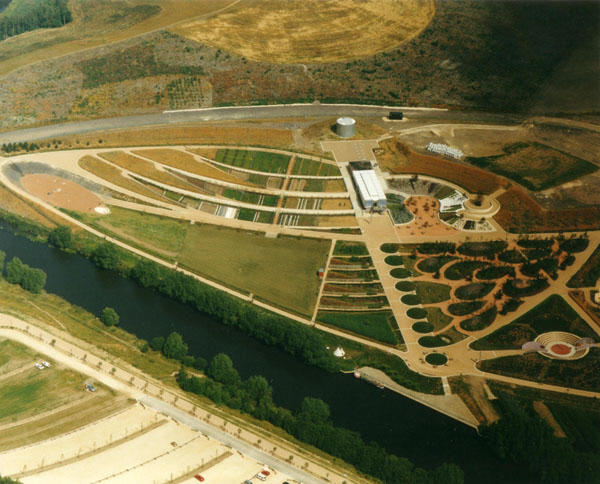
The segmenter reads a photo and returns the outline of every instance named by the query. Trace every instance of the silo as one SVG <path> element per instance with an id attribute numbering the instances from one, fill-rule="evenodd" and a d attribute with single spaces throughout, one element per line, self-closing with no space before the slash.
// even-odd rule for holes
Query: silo
<path id="1" fill-rule="evenodd" d="M 345 117 L 341 117 L 337 119 L 336 132 L 339 137 L 344 138 L 351 138 L 355 136 L 356 132 L 356 126 L 354 118 Z"/>

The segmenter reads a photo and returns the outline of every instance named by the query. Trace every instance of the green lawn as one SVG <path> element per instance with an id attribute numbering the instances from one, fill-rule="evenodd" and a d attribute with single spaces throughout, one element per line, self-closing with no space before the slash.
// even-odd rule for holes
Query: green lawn
<path id="1" fill-rule="evenodd" d="M 431 306 L 429 307 L 425 307 L 424 309 L 427 313 L 427 318 L 428 322 L 434 326 L 434 331 L 438 331 L 444 328 L 452 322 L 452 318 L 444 313 L 442 311 L 439 307 Z"/>
<path id="2" fill-rule="evenodd" d="M 325 323 L 340 327 L 382 342 L 394 345 L 399 343 L 390 325 L 396 326 L 391 312 L 387 311 L 381 312 L 320 312 L 317 319 Z"/>
<path id="3" fill-rule="evenodd" d="M 134 239 L 135 245 L 141 246 L 146 245 L 159 251 L 171 254 L 177 254 L 181 249 L 190 224 L 184 221 L 150 214 L 145 214 L 134 210 L 130 210 L 112 206 L 110 214 L 106 215 L 76 212 L 77 218 L 86 224 L 118 239 Z"/>
<path id="4" fill-rule="evenodd" d="M 286 173 L 290 159 L 289 155 L 253 150 L 219 149 L 215 157 L 216 161 L 230 165 L 234 167 L 242 168 L 271 173 Z"/>
<path id="5" fill-rule="evenodd" d="M 34 368 L 32 360 L 31 369 L 3 380 L 0 386 L 0 422 L 13 422 L 50 410 L 79 399 L 86 395 L 83 389 L 84 377 L 69 370 L 58 369 L 54 366 L 48 369 L 40 370 Z"/>
<path id="6" fill-rule="evenodd" d="M 418 296 L 422 304 L 433 304 L 442 302 L 450 299 L 450 293 L 451 287 L 445 284 L 426 282 L 414 281 L 417 296 Z"/>
<path id="7" fill-rule="evenodd" d="M 327 240 L 287 238 L 266 238 L 263 232 L 251 232 L 210 225 L 196 224 L 189 227 L 180 257 L 180 264 L 200 274 L 255 295 L 260 298 L 305 315 L 310 315 L 315 305 L 319 287 L 318 269 L 324 266 L 331 243 Z"/>
<path id="8" fill-rule="evenodd" d="M 38 356 L 38 354 L 34 352 L 27 347 L 11 340 L 0 340 L 0 375 L 8 373 L 28 364 L 31 366 Z"/>

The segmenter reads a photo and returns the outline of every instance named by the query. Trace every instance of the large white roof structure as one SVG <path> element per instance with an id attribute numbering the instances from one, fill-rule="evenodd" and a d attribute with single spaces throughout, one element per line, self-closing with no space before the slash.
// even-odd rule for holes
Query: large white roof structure
<path id="1" fill-rule="evenodd" d="M 365 208 L 370 208 L 373 206 L 385 207 L 386 203 L 386 197 L 374 170 L 353 170 L 352 175 L 359 191 L 359 194 Z"/>

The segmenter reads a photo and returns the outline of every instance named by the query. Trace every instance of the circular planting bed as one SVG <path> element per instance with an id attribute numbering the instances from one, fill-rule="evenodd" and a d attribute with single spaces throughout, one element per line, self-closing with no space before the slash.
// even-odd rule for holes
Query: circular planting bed
<path id="1" fill-rule="evenodd" d="M 415 284 L 409 281 L 399 281 L 401 282 L 396 283 L 395 287 L 397 290 L 407 292 L 415 290 Z"/>
<path id="2" fill-rule="evenodd" d="M 449 358 L 445 355 L 440 353 L 430 353 L 425 356 L 425 361 L 429 364 L 435 366 L 443 365 L 447 363 L 448 359 Z"/>
<path id="3" fill-rule="evenodd" d="M 411 272 L 409 270 L 402 268 L 397 268 L 390 271 L 390 275 L 395 278 L 399 279 L 403 279 L 408 277 L 411 276 Z"/>
<path id="4" fill-rule="evenodd" d="M 425 309 L 421 308 L 412 308 L 407 311 L 407 314 L 410 318 L 415 319 L 420 319 L 425 318 L 428 314 L 428 313 Z"/>
<path id="5" fill-rule="evenodd" d="M 412 327 L 414 331 L 422 334 L 426 334 L 431 332 L 434 330 L 434 326 L 430 323 L 426 321 L 419 321 L 415 323 L 414 323 Z"/>
<path id="6" fill-rule="evenodd" d="M 387 256 L 384 260 L 385 263 L 392 266 L 400 266 L 404 265 L 403 257 L 401 256 L 393 255 L 391 256 Z"/>
<path id="7" fill-rule="evenodd" d="M 403 304 L 410 305 L 417 305 L 421 303 L 421 299 L 415 294 L 408 294 L 401 297 L 401 301 Z"/>
<path id="8" fill-rule="evenodd" d="M 380 246 L 380 249 L 382 252 L 392 254 L 397 252 L 399 248 L 399 244 L 395 243 L 385 243 Z"/>

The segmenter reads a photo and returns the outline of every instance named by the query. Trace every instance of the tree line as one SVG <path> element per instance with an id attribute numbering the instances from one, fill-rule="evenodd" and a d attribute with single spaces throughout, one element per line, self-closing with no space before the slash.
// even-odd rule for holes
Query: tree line
<path id="1" fill-rule="evenodd" d="M 465 481 L 462 469 L 454 464 L 445 463 L 433 470 L 429 471 L 414 466 L 408 459 L 389 454 L 385 449 L 375 442 L 366 443 L 358 432 L 335 426 L 330 419 L 330 409 L 326 402 L 317 398 L 305 397 L 297 411 L 293 412 L 274 403 L 272 388 L 263 376 L 255 375 L 243 381 L 228 355 L 222 353 L 215 356 L 207 367 L 204 379 L 189 374 L 183 364 L 176 379 L 183 390 L 204 396 L 218 404 L 222 404 L 278 426 L 299 440 L 352 464 L 360 471 L 380 479 L 388 484 L 461 484 Z M 173 338 L 173 334 L 166 339 L 177 340 L 176 345 L 181 352 L 186 349 L 181 339 Z"/>
<path id="2" fill-rule="evenodd" d="M 20 3 L 10 6 L 0 17 L 0 40 L 26 32 L 42 28 L 53 28 L 60 27 L 72 21 L 72 15 L 67 6 L 68 0 L 13 0 Z"/>
<path id="3" fill-rule="evenodd" d="M 568 482 L 574 484 L 590 484 L 594 482 L 599 482 L 600 470 L 600 456 L 593 452 L 583 452 L 576 450 L 570 438 L 559 438 L 555 436 L 552 427 L 536 413 L 531 405 L 525 406 L 508 396 L 504 396 L 499 401 L 502 418 L 496 422 L 480 429 L 481 434 L 495 453 L 502 459 L 508 459 L 526 468 L 542 482 L 546 483 L 557 484 Z"/>
<path id="4" fill-rule="evenodd" d="M 6 254 L 0 250 L 0 276 L 4 273 L 7 282 L 20 285 L 24 289 L 35 294 L 40 294 L 45 285 L 47 276 L 43 270 L 37 268 L 33 268 L 22 262 L 18 257 L 14 257 L 5 265 Z"/>

